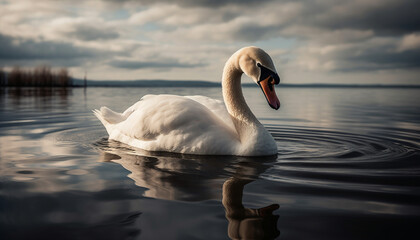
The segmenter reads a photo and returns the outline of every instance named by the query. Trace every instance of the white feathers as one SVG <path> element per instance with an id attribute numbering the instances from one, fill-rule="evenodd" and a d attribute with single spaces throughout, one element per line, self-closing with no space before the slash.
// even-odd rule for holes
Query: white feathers
<path id="1" fill-rule="evenodd" d="M 200 99 L 201 103 L 197 102 L 198 97 L 187 97 L 171 95 L 147 95 L 123 113 L 130 112 L 129 116 L 123 121 L 115 123 L 116 119 L 121 119 L 124 114 L 118 114 L 108 109 L 104 111 L 95 110 L 95 115 L 102 121 L 107 129 L 113 129 L 109 132 L 109 139 L 120 141 L 136 147 L 151 151 L 163 151 L 194 154 L 207 154 L 232 155 L 236 153 L 238 140 L 235 135 L 232 121 L 228 118 L 224 121 L 221 116 L 228 116 L 225 108 L 223 112 L 219 101 L 204 97 Z M 207 102 L 216 109 L 207 108 L 206 103 Z M 219 115 L 215 115 L 214 109 Z M 225 123 L 230 121 L 230 125 Z M 110 125 L 113 127 L 106 127 Z"/>

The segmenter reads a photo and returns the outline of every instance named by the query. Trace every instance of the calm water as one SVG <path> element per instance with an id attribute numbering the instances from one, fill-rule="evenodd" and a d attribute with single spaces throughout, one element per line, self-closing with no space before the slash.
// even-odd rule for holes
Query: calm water
<path id="1" fill-rule="evenodd" d="M 116 142 L 108 142 L 105 129 L 90 111 L 104 105 L 121 112 L 146 93 L 169 93 L 181 95 L 204 95 L 221 99 L 220 88 L 91 88 L 64 90 L 14 89 L 0 89 L 0 239 L 225 239 L 242 237 L 292 239 L 409 239 L 409 235 L 420 236 L 417 231 L 420 214 L 420 89 L 362 89 L 358 88 L 328 89 L 285 88 L 277 91 L 283 107 L 278 111 L 270 109 L 258 88 L 245 88 L 244 92 L 251 109 L 277 140 L 279 156 L 270 158 L 204 157 L 170 154 L 150 154 Z M 275 207 L 261 210 L 261 216 L 243 214 L 272 204 L 279 204 L 280 208 L 269 214 Z"/>

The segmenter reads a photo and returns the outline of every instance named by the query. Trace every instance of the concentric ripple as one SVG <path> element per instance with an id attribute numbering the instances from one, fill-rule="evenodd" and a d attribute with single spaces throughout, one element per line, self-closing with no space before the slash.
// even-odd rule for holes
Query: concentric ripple
<path id="1" fill-rule="evenodd" d="M 283 183 L 282 191 L 299 195 L 313 193 L 330 195 L 342 195 L 372 200 L 378 199 L 408 203 L 414 203 L 420 199 L 420 155 L 419 146 L 412 143 L 410 139 L 406 140 L 401 135 L 397 138 L 376 137 L 371 135 L 342 132 L 328 129 L 322 129 L 295 127 L 281 127 L 273 125 L 267 127 L 274 137 L 278 145 L 279 151 L 278 162 L 261 177 L 267 180 Z"/>
<path id="2" fill-rule="evenodd" d="M 347 163 L 352 162 L 366 161 L 371 162 L 397 161 L 402 158 L 408 158 L 415 154 L 420 149 L 420 145 L 415 145 L 407 141 L 401 136 L 397 139 L 337 131 L 326 129 L 307 128 L 297 127 L 283 127 L 270 125 L 266 127 L 272 134 L 278 144 L 280 160 L 299 160 L 307 158 L 314 159 L 332 160 L 334 162 L 343 162 Z M 340 159 L 346 159 L 346 161 L 340 161 Z"/>

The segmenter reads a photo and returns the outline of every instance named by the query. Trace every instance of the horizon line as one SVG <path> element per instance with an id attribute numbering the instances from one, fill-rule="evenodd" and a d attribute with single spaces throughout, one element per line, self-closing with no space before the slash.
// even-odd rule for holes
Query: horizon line
<path id="1" fill-rule="evenodd" d="M 150 87 L 154 86 L 161 87 L 189 87 L 187 86 L 196 87 L 219 87 L 221 84 L 221 82 L 215 82 L 203 80 L 178 80 L 156 79 L 139 79 L 137 80 L 87 80 L 88 86 L 93 87 Z M 366 84 L 352 83 L 280 83 L 280 86 L 287 87 L 331 87 L 351 87 L 355 88 L 359 87 L 386 88 L 420 88 L 420 84 L 392 84 L 370 83 Z M 84 79 L 73 78 L 73 86 L 83 86 Z M 258 85 L 251 83 L 242 83 L 242 87 L 257 87 Z M 177 83 L 178 86 L 170 85 L 166 86 L 162 85 L 168 83 Z"/>

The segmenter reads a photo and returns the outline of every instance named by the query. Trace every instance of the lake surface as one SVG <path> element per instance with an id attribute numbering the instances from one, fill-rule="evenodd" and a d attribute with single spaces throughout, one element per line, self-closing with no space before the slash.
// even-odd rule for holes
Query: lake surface
<path id="1" fill-rule="evenodd" d="M 116 111 L 123 111 L 147 93 L 167 93 L 181 95 L 204 95 L 221 100 L 221 88 L 125 88 L 26 89 L 10 89 L 0 89 L 0 239 L 228 239 L 252 237 L 258 239 L 411 239 L 418 235 L 420 215 L 420 89 L 342 88 L 282 88 L 277 91 L 282 105 L 279 111 L 271 110 L 259 88 L 245 88 L 244 93 L 248 103 L 255 114 L 276 139 L 279 156 L 263 158 L 254 158 L 211 156 L 205 157 L 159 153 L 148 153 L 107 139 L 107 134 L 101 123 L 92 114 L 91 109 L 107 106 Z M 257 215 L 253 209 L 262 208 Z"/>

